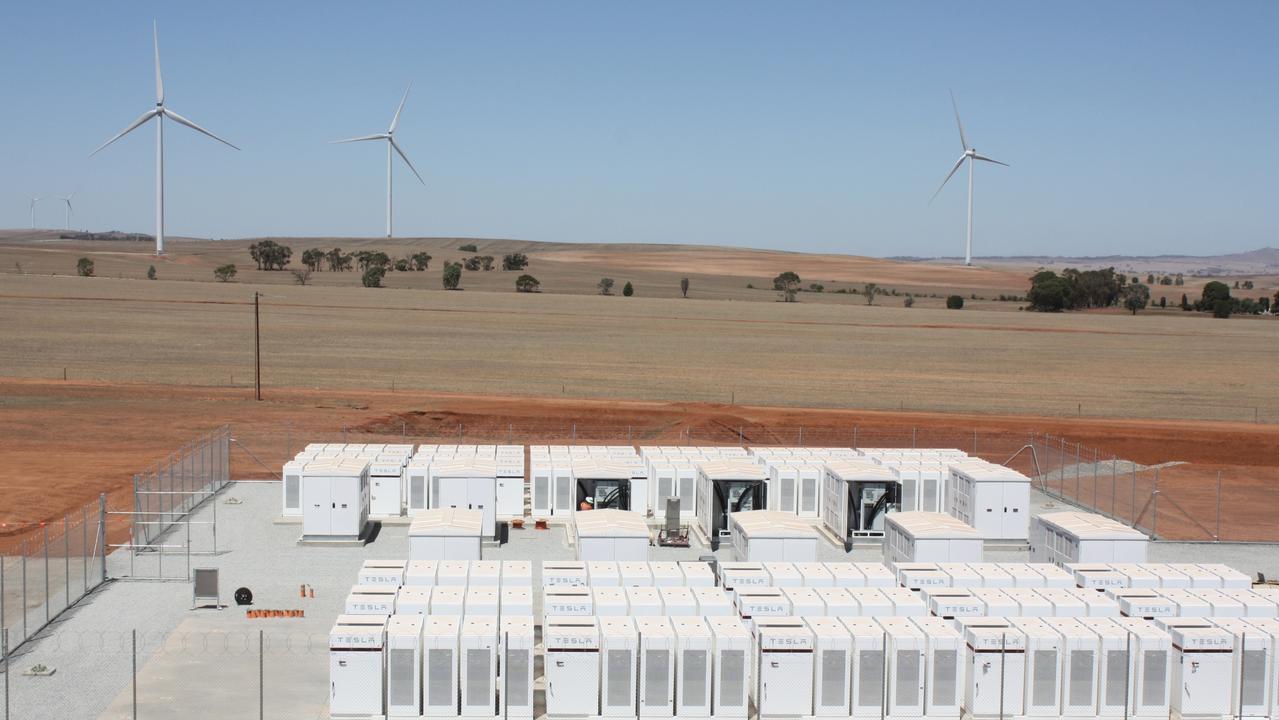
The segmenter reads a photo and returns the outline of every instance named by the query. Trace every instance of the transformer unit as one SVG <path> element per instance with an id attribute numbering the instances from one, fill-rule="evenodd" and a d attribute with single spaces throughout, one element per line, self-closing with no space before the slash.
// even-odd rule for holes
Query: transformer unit
<path id="1" fill-rule="evenodd" d="M 877 537 L 883 535 L 885 517 L 900 506 L 900 484 L 895 474 L 889 469 L 861 460 L 842 460 L 828 462 L 823 470 L 821 511 L 823 524 L 843 543 L 846 551 L 850 551 L 855 537 Z"/>
<path id="2" fill-rule="evenodd" d="M 336 458 L 328 460 L 317 460 L 307 464 L 301 474 L 303 526 L 302 539 L 306 541 L 356 541 L 364 536 L 370 511 L 369 463 L 364 460 Z"/>
<path id="3" fill-rule="evenodd" d="M 730 519 L 734 513 L 763 509 L 767 507 L 766 471 L 760 466 L 748 460 L 719 460 L 697 463 L 697 506 L 696 513 L 699 524 L 713 551 L 718 550 L 721 541 L 730 538 L 733 533 Z"/>

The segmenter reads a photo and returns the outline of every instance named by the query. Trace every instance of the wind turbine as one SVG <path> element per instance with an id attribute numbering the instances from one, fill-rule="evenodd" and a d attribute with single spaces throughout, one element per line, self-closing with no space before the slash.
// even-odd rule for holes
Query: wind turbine
<path id="1" fill-rule="evenodd" d="M 421 183 L 425 185 L 424 181 L 404 152 L 393 137 L 398 125 L 399 120 L 411 88 L 410 83 L 397 109 L 387 132 L 333 141 L 334 144 L 382 140 L 387 141 L 387 185 L 386 208 L 386 238 L 392 238 L 393 199 L 392 186 L 392 175 L 393 161 L 392 150 L 399 155 Z"/>
<path id="2" fill-rule="evenodd" d="M 31 229 L 35 229 L 34 212 L 35 207 L 38 202 L 44 199 L 43 197 L 31 197 L 29 202 L 30 222 Z"/>
<path id="3" fill-rule="evenodd" d="M 65 205 L 65 229 L 70 230 L 70 217 L 74 212 L 72 207 L 71 200 L 75 194 L 74 192 L 67 196 L 57 198 L 64 201 Z"/>
<path id="4" fill-rule="evenodd" d="M 967 141 L 955 98 L 952 91 L 951 97 L 963 152 L 960 157 L 930 200 L 930 204 L 967 159 L 968 163 L 968 198 L 967 235 L 965 251 L 965 266 L 971 266 L 972 246 L 973 190 L 973 168 L 976 161 L 983 161 L 1005 166 L 1010 165 L 976 153 L 975 148 L 971 147 Z"/>
<path id="5" fill-rule="evenodd" d="M 156 105 L 119 133 L 91 153 L 91 157 L 151 119 L 156 118 L 156 255 L 164 255 L 164 145 L 163 120 L 167 117 L 178 123 L 197 131 L 236 150 L 240 148 L 217 136 L 166 107 L 164 103 L 164 91 L 162 79 L 158 46 L 158 24 L 153 22 L 153 33 L 156 97 Z"/>

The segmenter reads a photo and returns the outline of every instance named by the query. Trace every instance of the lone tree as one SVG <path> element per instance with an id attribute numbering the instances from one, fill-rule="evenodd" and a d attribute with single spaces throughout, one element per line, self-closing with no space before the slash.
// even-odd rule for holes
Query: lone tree
<path id="1" fill-rule="evenodd" d="M 959 295 L 951 295 L 947 297 L 946 306 L 949 309 L 953 309 L 958 310 L 964 308 L 964 298 Z"/>
<path id="2" fill-rule="evenodd" d="M 398 272 L 410 271 L 410 260 L 403 258 L 394 261 L 394 270 Z"/>
<path id="3" fill-rule="evenodd" d="M 689 288 L 690 283 L 689 278 L 685 277 L 680 280 L 680 286 L 682 297 L 686 298 Z"/>
<path id="4" fill-rule="evenodd" d="M 462 274 L 462 264 L 446 262 L 443 270 L 442 277 L 443 287 L 447 290 L 457 290 L 459 286 Z"/>
<path id="5" fill-rule="evenodd" d="M 873 305 L 875 296 L 879 289 L 876 283 L 867 283 L 864 287 L 864 293 L 867 305 Z"/>
<path id="6" fill-rule="evenodd" d="M 477 252 L 477 247 L 474 243 L 462 244 L 464 245 L 459 246 L 459 251 L 466 252 Z"/>
<path id="7" fill-rule="evenodd" d="M 515 281 L 516 292 L 527 293 L 540 292 L 540 284 L 538 280 L 532 276 L 527 274 L 522 274 Z"/>
<path id="8" fill-rule="evenodd" d="M 795 302 L 797 294 L 801 284 L 801 280 L 799 276 L 792 271 L 786 271 L 775 277 L 773 281 L 773 289 L 778 292 L 784 302 Z"/>
<path id="9" fill-rule="evenodd" d="M 914 298 L 908 294 L 903 301 L 903 305 L 905 308 L 909 308 L 913 307 L 914 302 Z"/>
<path id="10" fill-rule="evenodd" d="M 466 271 L 478 271 L 481 267 L 481 258 L 478 256 L 472 256 L 464 259 L 463 263 Z"/>
<path id="11" fill-rule="evenodd" d="M 77 274 L 82 277 L 91 277 L 94 275 L 95 267 L 94 261 L 86 257 L 82 257 L 78 259 L 76 266 Z"/>
<path id="12" fill-rule="evenodd" d="M 511 253 L 503 256 L 502 265 L 503 271 L 518 271 L 527 267 L 528 263 L 528 259 L 526 255 L 522 253 Z"/>
<path id="13" fill-rule="evenodd" d="M 382 281 L 386 273 L 385 267 L 379 265 L 370 265 L 364 272 L 361 280 L 364 287 L 369 288 L 378 288 L 382 287 Z"/>
<path id="14" fill-rule="evenodd" d="M 237 273 L 237 267 L 233 264 L 226 264 L 215 269 L 213 272 L 215 279 L 220 282 L 228 282 L 235 277 Z"/>
<path id="15" fill-rule="evenodd" d="M 1224 283 L 1217 281 L 1210 281 L 1203 286 L 1201 298 L 1201 304 L 1204 309 L 1213 311 L 1216 314 L 1215 304 L 1219 301 L 1225 301 L 1229 303 L 1231 300 L 1230 288 Z"/>
<path id="16" fill-rule="evenodd" d="M 482 256 L 479 258 L 482 271 L 491 271 L 494 267 L 495 258 L 492 256 Z"/>
<path id="17" fill-rule="evenodd" d="M 596 286 L 599 291 L 599 294 L 604 295 L 611 295 L 614 284 L 614 280 L 610 278 L 605 277 L 600 279 Z"/>
<path id="18" fill-rule="evenodd" d="M 624 286 L 622 293 L 624 297 L 631 297 L 634 293 L 634 289 L 631 282 L 629 280 Z"/>
<path id="19" fill-rule="evenodd" d="M 156 270 L 154 265 L 150 265 L 147 271 L 146 277 L 150 280 L 155 280 L 157 275 Z"/>
<path id="20" fill-rule="evenodd" d="M 295 284 L 302 286 L 310 284 L 312 269 L 303 267 L 302 269 L 294 269 L 291 271 Z"/>
<path id="21" fill-rule="evenodd" d="M 1135 316 L 1138 311 L 1144 309 L 1149 305 L 1150 297 L 1149 287 L 1140 283 L 1134 283 L 1127 286 L 1124 291 L 1124 307 L 1128 310 Z"/>

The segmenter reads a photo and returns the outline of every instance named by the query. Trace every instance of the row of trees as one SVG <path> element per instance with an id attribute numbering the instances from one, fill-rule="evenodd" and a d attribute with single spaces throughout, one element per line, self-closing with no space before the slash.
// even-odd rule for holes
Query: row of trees
<path id="1" fill-rule="evenodd" d="M 1031 287 L 1026 296 L 1032 310 L 1050 312 L 1114 306 L 1132 293 L 1125 293 L 1129 279 L 1124 275 L 1115 273 L 1112 267 L 1106 269 L 1081 271 L 1071 268 L 1064 270 L 1061 275 L 1049 270 L 1040 271 L 1031 277 Z M 1146 287 L 1145 296 L 1148 302 L 1149 292 Z M 1140 294 L 1140 290 L 1130 291 Z M 1134 283 L 1142 288 L 1146 286 Z"/>
<path id="2" fill-rule="evenodd" d="M 362 250 L 347 254 L 340 248 L 325 249 L 309 248 L 302 252 L 301 263 L 310 272 L 319 272 L 326 269 L 331 272 L 356 271 L 364 273 L 371 268 L 381 268 L 384 272 L 397 271 L 402 272 L 427 270 L 433 257 L 427 252 L 419 251 L 402 258 L 393 258 L 385 252 L 377 250 Z M 259 271 L 284 271 L 292 259 L 292 249 L 273 240 L 261 240 L 250 245 L 249 253 Z M 494 256 L 474 255 L 461 260 L 460 264 L 468 271 L 492 271 L 496 266 L 497 260 Z M 511 253 L 503 256 L 501 266 L 504 271 L 522 271 L 529 263 L 527 255 L 520 253 Z M 461 248 L 474 252 L 476 246 L 469 244 Z"/>

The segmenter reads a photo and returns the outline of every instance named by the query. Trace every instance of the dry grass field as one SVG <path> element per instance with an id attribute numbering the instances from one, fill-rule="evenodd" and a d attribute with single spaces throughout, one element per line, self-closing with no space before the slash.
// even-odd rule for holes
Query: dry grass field
<path id="1" fill-rule="evenodd" d="M 1279 475 L 1279 389 L 1264 377 L 1279 325 L 1270 317 L 1220 320 L 1178 311 L 1041 314 L 1017 311 L 1018 303 L 971 299 L 963 311 L 946 311 L 934 297 L 904 309 L 900 297 L 881 297 L 869 308 L 862 297 L 828 292 L 870 281 L 905 292 L 995 296 L 1023 292 L 1027 269 L 970 269 L 845 257 L 665 246 L 613 247 L 478 241 L 480 254 L 527 251 L 547 293 L 511 293 L 512 273 L 465 273 L 462 292 L 439 291 L 439 262 L 462 257 L 453 240 L 405 241 L 396 255 L 421 247 L 437 257 L 428 273 L 391 273 L 385 289 L 359 288 L 357 273 L 318 273 L 312 286 L 296 287 L 287 273 L 251 272 L 244 243 L 177 242 L 164 260 L 133 243 L 73 243 L 0 237 L 0 453 L 7 461 L 0 534 L 56 514 L 106 490 L 123 503 L 130 475 L 219 423 L 232 422 L 239 439 L 268 463 L 264 469 L 245 452 L 235 452 L 237 476 L 261 476 L 307 440 L 337 441 L 344 425 L 358 438 L 403 431 L 426 438 L 457 426 L 500 428 L 511 422 L 524 437 L 551 442 L 568 427 L 646 427 L 666 441 L 741 427 L 828 428 L 837 439 L 851 426 L 987 430 L 1008 435 L 1010 447 L 1031 430 L 1053 432 L 1147 464 L 1186 459 L 1181 492 L 1196 498 L 1222 469 L 1235 488 L 1236 514 L 1261 510 L 1250 537 L 1267 537 L 1270 489 Z M 766 286 L 784 268 L 827 286 L 828 293 L 803 293 L 798 304 L 779 303 Z M 253 293 L 261 292 L 264 403 L 252 402 Z M 593 284 L 604 275 L 636 284 L 637 297 L 598 297 Z M 211 268 L 229 261 L 242 268 L 236 283 L 210 283 Z M 71 274 L 78 256 L 93 257 L 99 277 L 81 279 Z M 387 248 L 386 241 L 314 241 L 317 246 Z M 678 280 L 691 277 L 690 298 L 678 298 Z M 753 442 L 789 442 L 765 432 Z M 160 280 L 142 280 L 153 263 Z"/>
<path id="2" fill-rule="evenodd" d="M 481 394 L 724 402 L 785 406 L 1225 420 L 1279 419 L 1279 387 L 1252 374 L 1248 367 L 1264 367 L 1279 327 L 1267 318 L 1222 321 L 1179 313 L 1055 315 L 820 303 L 777 303 L 529 294 L 283 286 L 8 275 L 0 296 L 6 321 L 0 327 L 0 362 L 9 376 L 76 379 L 213 386 L 250 383 L 253 364 L 253 292 L 262 291 L 263 382 L 270 386 L 357 390 L 398 388 Z"/>

